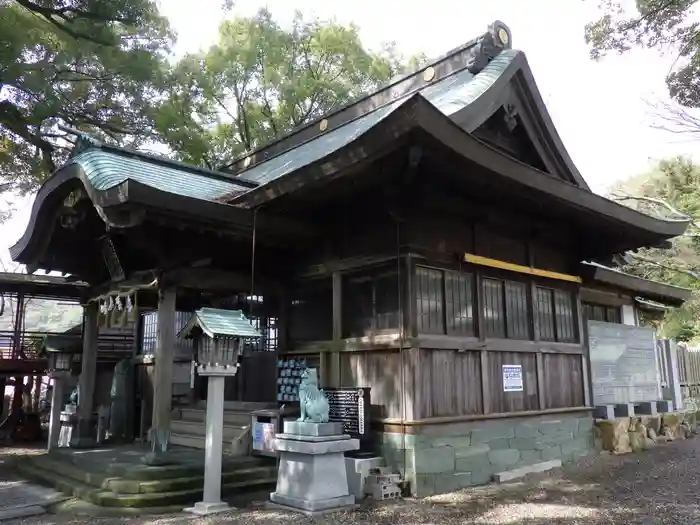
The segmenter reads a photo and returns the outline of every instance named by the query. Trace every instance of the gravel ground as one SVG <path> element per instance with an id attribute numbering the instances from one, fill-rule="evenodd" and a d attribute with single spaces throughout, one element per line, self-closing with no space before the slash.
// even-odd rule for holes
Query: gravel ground
<path id="1" fill-rule="evenodd" d="M 209 518 L 195 518 L 185 515 L 113 517 L 81 516 L 69 511 L 20 521 L 7 522 L 2 525 L 61 525 L 74 524 L 117 525 L 202 525 L 206 524 L 267 525 L 315 524 L 320 525 L 396 525 L 449 525 L 453 524 L 508 525 L 643 524 L 647 525 L 700 524 L 700 438 L 659 446 L 646 453 L 616 457 L 608 455 L 591 456 L 553 472 L 529 477 L 526 481 L 504 485 L 492 485 L 422 500 L 405 500 L 384 504 L 369 504 L 352 513 L 337 513 L 313 520 L 298 515 L 265 510 L 263 502 L 253 503 L 248 508 Z M 0 448 L 0 477 L 2 477 L 2 463 L 4 451 Z"/>

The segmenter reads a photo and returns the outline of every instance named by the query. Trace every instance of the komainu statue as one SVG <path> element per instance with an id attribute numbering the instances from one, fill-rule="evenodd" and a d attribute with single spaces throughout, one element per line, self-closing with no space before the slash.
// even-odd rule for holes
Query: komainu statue
<path id="1" fill-rule="evenodd" d="M 297 421 L 302 422 L 307 422 L 324 423 L 329 421 L 329 403 L 322 390 L 318 389 L 318 377 L 316 368 L 308 368 L 301 374 L 301 381 L 299 386 L 300 416 Z"/>

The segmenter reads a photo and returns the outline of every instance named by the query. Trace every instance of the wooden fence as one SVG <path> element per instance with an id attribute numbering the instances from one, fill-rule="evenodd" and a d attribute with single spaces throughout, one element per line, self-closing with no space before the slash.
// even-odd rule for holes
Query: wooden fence
<path id="1" fill-rule="evenodd" d="M 680 384 L 687 387 L 700 386 L 700 348 L 691 348 L 682 344 L 678 344 L 678 361 Z"/>

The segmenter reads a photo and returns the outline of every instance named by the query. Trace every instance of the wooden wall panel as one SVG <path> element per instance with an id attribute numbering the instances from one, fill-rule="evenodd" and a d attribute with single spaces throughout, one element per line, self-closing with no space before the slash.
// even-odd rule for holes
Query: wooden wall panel
<path id="1" fill-rule="evenodd" d="M 367 352 L 347 352 L 341 353 L 340 367 L 341 371 L 341 387 L 371 387 L 372 416 L 382 418 L 402 418 L 402 401 L 411 404 L 410 392 L 406 392 L 407 397 L 402 400 L 403 392 L 401 381 L 401 357 L 398 351 L 385 352 L 381 351 L 369 351 Z"/>
<path id="2" fill-rule="evenodd" d="M 488 361 L 489 377 L 489 389 L 491 412 L 496 413 L 527 411 L 540 409 L 538 392 L 536 355 L 532 353 L 512 352 L 490 352 Z M 521 365 L 523 373 L 523 392 L 503 392 L 502 365 Z"/>
<path id="3" fill-rule="evenodd" d="M 420 419 L 436 417 L 482 414 L 483 410 L 481 387 L 480 360 L 480 352 L 460 352 L 449 350 L 420 349 L 419 357 L 418 376 L 415 381 L 415 404 L 416 418 Z"/>
<path id="4" fill-rule="evenodd" d="M 543 408 L 548 409 L 553 408 L 576 407 L 584 406 L 584 388 L 581 356 L 565 354 L 543 354 L 544 386 L 544 403 Z"/>

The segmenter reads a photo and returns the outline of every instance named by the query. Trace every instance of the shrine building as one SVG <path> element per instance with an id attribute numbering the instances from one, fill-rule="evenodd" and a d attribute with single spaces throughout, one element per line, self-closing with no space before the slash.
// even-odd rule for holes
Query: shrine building
<path id="1" fill-rule="evenodd" d="M 496 21 L 486 33 L 377 91 L 301 127 L 214 171 L 103 144 L 81 134 L 69 159 L 39 189 L 25 233 L 11 249 L 12 258 L 33 270 L 61 272 L 85 285 L 81 391 L 95 390 L 96 341 L 101 326 L 133 325 L 137 340 L 131 360 L 135 379 L 130 399 L 130 438 L 145 437 L 150 427 L 170 433 L 170 445 L 203 448 L 207 379 L 196 375 L 191 341 L 176 337 L 195 311 L 204 307 L 243 312 L 263 337 L 247 340 L 238 375 L 226 380 L 224 438 L 250 439 L 243 422 L 252 410 L 294 404 L 293 391 L 280 387 L 278 363 L 295 359 L 319 370 L 321 387 L 370 387 L 372 445 L 405 478 L 413 495 L 422 496 L 489 482 L 494 472 L 549 459 L 569 460 L 593 450 L 593 421 L 586 321 L 638 324 L 638 312 L 683 304 L 689 292 L 612 270 L 615 256 L 642 247 L 658 247 L 684 232 L 688 222 L 651 217 L 593 193 L 573 163 L 553 125 L 523 52 L 512 49 L 510 29 Z M 90 396 L 82 396 L 78 412 L 86 438 L 96 409 Z M 109 308 L 119 299 L 122 308 L 129 302 L 128 315 Z"/>

